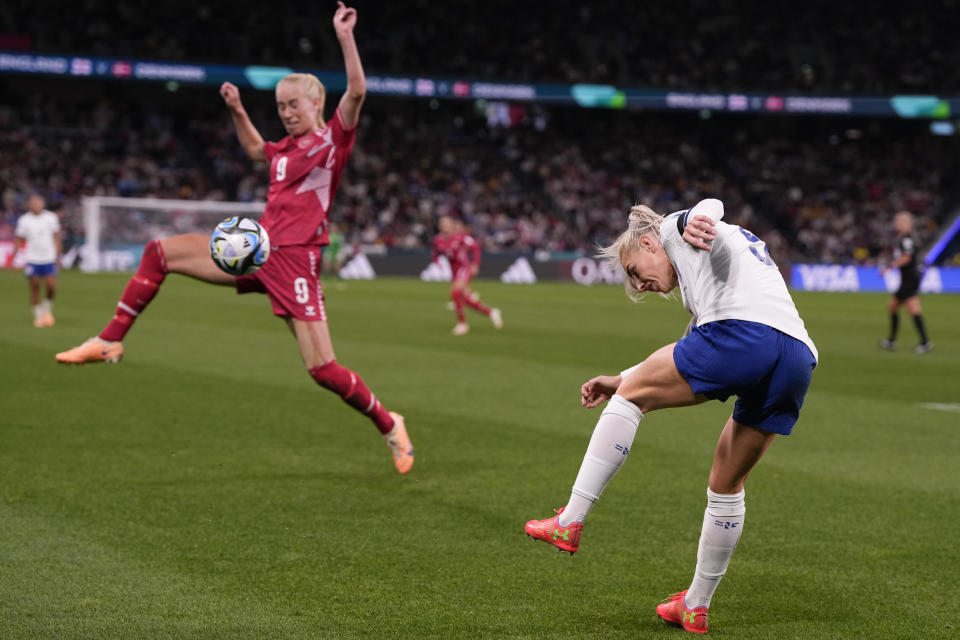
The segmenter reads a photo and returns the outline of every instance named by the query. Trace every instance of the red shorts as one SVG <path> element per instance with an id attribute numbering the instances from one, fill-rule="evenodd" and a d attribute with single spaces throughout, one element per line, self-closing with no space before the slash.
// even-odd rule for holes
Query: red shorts
<path id="1" fill-rule="evenodd" d="M 272 248 L 269 258 L 259 270 L 250 275 L 238 277 L 236 281 L 237 293 L 259 292 L 267 294 L 271 302 L 274 315 L 288 317 L 304 321 L 326 321 L 323 290 L 319 278 L 323 250 L 318 246 L 289 245 Z"/>
<path id="2" fill-rule="evenodd" d="M 466 265 L 453 265 L 452 270 L 453 274 L 451 282 L 456 283 L 469 284 L 471 281 L 473 276 L 472 269 L 472 264 Z"/>

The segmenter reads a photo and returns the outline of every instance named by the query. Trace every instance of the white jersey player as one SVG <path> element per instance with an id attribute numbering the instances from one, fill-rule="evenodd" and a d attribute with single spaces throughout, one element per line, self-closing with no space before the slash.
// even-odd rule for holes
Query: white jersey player
<path id="1" fill-rule="evenodd" d="M 693 316 L 690 326 L 700 326 L 714 321 L 732 319 L 761 323 L 802 341 L 816 357 L 816 349 L 807 332 L 777 266 L 771 258 L 764 242 L 749 231 L 721 221 L 724 211 L 722 202 L 716 199 L 705 199 L 687 211 L 677 212 L 666 217 L 660 229 L 661 242 L 677 274 L 684 306 Z M 681 237 L 687 222 L 698 215 L 708 217 L 714 224 L 714 230 L 719 240 L 713 244 L 714 250 L 701 250 L 689 244 Z"/>
<path id="2" fill-rule="evenodd" d="M 19 217 L 16 227 L 15 253 L 23 252 L 26 263 L 24 274 L 28 279 L 31 303 L 34 309 L 34 327 L 44 327 L 53 326 L 55 321 L 52 312 L 53 301 L 57 284 L 58 266 L 62 252 L 61 231 L 58 215 L 45 209 L 45 202 L 42 196 L 36 194 L 31 196 L 28 202 L 28 211 Z M 41 278 L 46 289 L 46 295 L 41 302 Z"/>
<path id="3" fill-rule="evenodd" d="M 686 335 L 679 341 L 661 348 L 640 363 L 614 376 L 597 376 L 581 386 L 582 406 L 593 408 L 609 400 L 596 425 L 567 505 L 552 518 L 528 521 L 525 533 L 571 553 L 577 551 L 585 518 L 630 452 L 641 417 L 651 411 L 737 396 L 735 407 L 720 436 L 710 474 L 695 574 L 689 589 L 671 595 L 655 609 L 662 620 L 695 633 L 707 632 L 707 616 L 712 596 L 729 563 L 743 527 L 745 510 L 744 484 L 749 473 L 778 434 L 788 435 L 795 424 L 817 360 L 816 352 L 778 270 L 762 241 L 745 229 L 722 222 L 722 202 L 711 199 L 664 218 L 642 205 L 631 209 L 627 230 L 602 254 L 625 269 L 627 291 L 634 299 L 647 292 L 667 293 L 680 287 L 684 306 L 693 316 Z"/>

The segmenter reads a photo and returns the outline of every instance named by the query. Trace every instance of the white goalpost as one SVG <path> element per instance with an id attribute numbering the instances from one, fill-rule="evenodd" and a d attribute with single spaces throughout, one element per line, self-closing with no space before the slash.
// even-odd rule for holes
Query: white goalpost
<path id="1" fill-rule="evenodd" d="M 139 254 L 145 244 L 151 240 L 187 233 L 210 233 L 221 219 L 233 216 L 260 217 L 265 206 L 264 202 L 241 202 L 112 197 L 95 196 L 82 198 L 82 209 L 85 243 L 80 250 L 80 269 L 85 272 L 97 272 L 103 270 L 126 270 L 136 267 L 134 256 Z"/>

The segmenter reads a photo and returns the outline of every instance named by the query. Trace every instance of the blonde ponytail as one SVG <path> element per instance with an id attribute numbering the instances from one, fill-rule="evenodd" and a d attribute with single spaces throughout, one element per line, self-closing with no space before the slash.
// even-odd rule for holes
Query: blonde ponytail
<path id="1" fill-rule="evenodd" d="M 632 250 L 640 248 L 640 239 L 644 236 L 655 237 L 659 243 L 661 223 L 664 218 L 645 205 L 636 205 L 631 208 L 628 218 L 627 230 L 620 234 L 610 246 L 598 248 L 598 255 L 614 268 L 622 268 L 625 255 Z M 628 296 L 635 301 L 642 299 L 643 294 L 637 290 L 631 278 L 625 275 L 625 289 Z"/>

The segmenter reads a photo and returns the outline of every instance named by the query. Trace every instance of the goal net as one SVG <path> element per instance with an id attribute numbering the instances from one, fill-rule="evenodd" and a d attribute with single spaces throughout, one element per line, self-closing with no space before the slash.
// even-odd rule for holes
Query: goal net
<path id="1" fill-rule="evenodd" d="M 144 247 L 149 241 L 186 233 L 210 234 L 220 220 L 233 216 L 261 217 L 265 203 L 181 200 L 146 198 L 100 197 L 84 197 L 82 203 L 82 209 L 85 244 L 79 251 L 80 269 L 85 272 L 134 270 L 139 262 Z"/>

